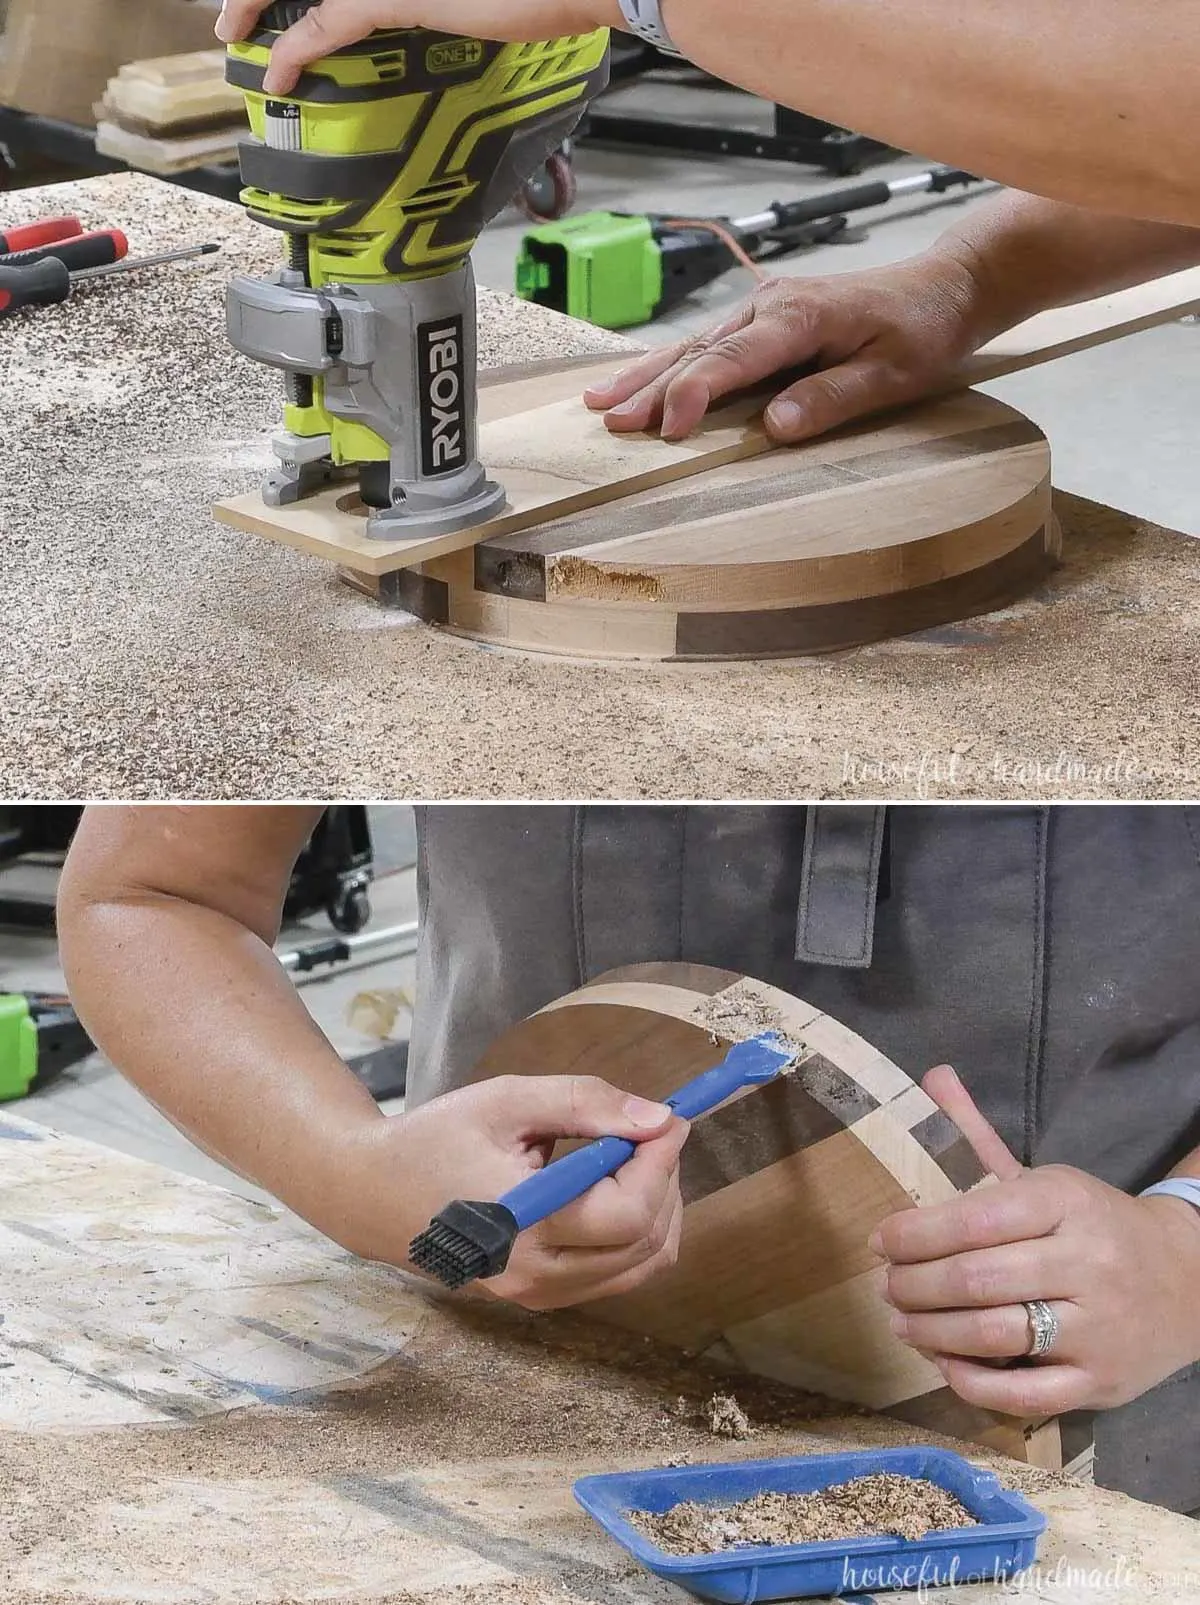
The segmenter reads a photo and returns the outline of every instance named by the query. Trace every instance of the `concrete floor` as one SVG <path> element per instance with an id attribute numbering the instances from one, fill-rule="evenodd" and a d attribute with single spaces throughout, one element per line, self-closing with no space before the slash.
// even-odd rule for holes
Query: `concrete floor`
<path id="1" fill-rule="evenodd" d="M 243 1196 L 265 1198 L 259 1190 L 198 1150 L 98 1053 L 11 1107 L 19 1114 L 56 1129 L 230 1188 Z M 323 1032 L 345 1058 L 368 1052 L 381 1044 L 349 1023 L 349 1011 L 356 996 L 369 990 L 401 988 L 411 995 L 415 978 L 415 958 L 389 956 L 384 949 L 381 955 L 300 978 L 299 994 Z M 415 839 L 411 808 L 388 806 L 370 809 L 377 877 L 371 896 L 373 915 L 369 930 L 412 921 L 416 916 Z M 0 991 L 55 992 L 64 986 L 54 937 L 0 926 Z M 39 860 L 0 870 L 0 894 L 52 899 L 58 869 Z M 279 942 L 281 951 L 329 932 L 330 926 L 321 918 L 286 927 Z M 407 1035 L 407 1017 L 402 1010 L 392 1035 L 401 1039 Z M 381 1105 L 390 1114 L 404 1107 L 401 1099 Z"/>
<path id="2" fill-rule="evenodd" d="M 1058 486 L 1190 534 L 1200 535 L 1200 477 L 1196 469 L 1195 418 L 1200 410 L 1200 327 L 1190 323 L 1168 326 L 1001 381 L 989 388 L 1039 422 L 1053 442 Z M 855 182 L 775 162 L 582 145 L 574 153 L 580 194 L 574 211 L 613 210 L 696 216 L 749 215 L 773 201 L 817 194 Z M 773 270 L 803 278 L 856 271 L 918 253 L 967 209 L 988 204 L 985 191 L 970 199 L 918 199 L 861 215 L 853 243 L 825 245 L 773 265 Z M 605 111 L 760 128 L 770 127 L 770 108 L 744 95 L 714 87 L 648 81 L 609 93 Z M 709 326 L 741 302 L 753 287 L 749 272 L 736 270 L 666 318 L 628 334 L 646 343 L 665 342 Z M 488 229 L 476 251 L 476 270 L 482 284 L 511 291 L 525 220 L 510 210 Z M 862 178 L 917 172 L 932 163 L 899 156 L 870 168 Z"/>

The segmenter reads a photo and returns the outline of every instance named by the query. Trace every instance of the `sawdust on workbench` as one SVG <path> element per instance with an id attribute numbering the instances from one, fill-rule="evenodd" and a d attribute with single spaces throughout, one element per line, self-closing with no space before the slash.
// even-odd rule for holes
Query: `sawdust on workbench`
<path id="1" fill-rule="evenodd" d="M 682 1502 L 665 1512 L 629 1511 L 629 1523 L 666 1553 L 675 1556 L 715 1553 L 747 1545 L 789 1545 L 887 1535 L 915 1541 L 929 1533 L 978 1525 L 976 1520 L 954 1495 L 930 1481 L 895 1474 L 873 1474 L 808 1493 L 765 1492 L 732 1504 Z"/>
<path id="2" fill-rule="evenodd" d="M 748 1438 L 753 1430 L 749 1417 L 734 1395 L 726 1393 L 714 1393 L 704 1406 L 711 1432 L 717 1436 L 731 1437 L 740 1440 Z"/>
<path id="3" fill-rule="evenodd" d="M 439 1302 L 401 1356 L 351 1383 L 281 1409 L 253 1408 L 197 1419 L 179 1427 L 94 1431 L 77 1435 L 0 1433 L 0 1600 L 3 1594 L 5 1556 L 13 1560 L 52 1540 L 57 1532 L 80 1528 L 93 1505 L 150 1500 L 165 1481 L 202 1475 L 227 1481 L 302 1477 L 318 1483 L 353 1477 L 391 1476 L 408 1467 L 556 1455 L 619 1462 L 634 1454 L 653 1464 L 675 1454 L 711 1455 L 714 1445 L 706 1403 L 729 1382 L 720 1368 L 573 1314 L 532 1315 L 491 1299 Z M 738 1400 L 756 1422 L 756 1444 L 785 1443 L 790 1432 L 823 1421 L 867 1416 L 834 1401 L 760 1379 L 738 1376 Z M 73 1596 L 36 1605 L 83 1605 L 83 1596 Z"/>

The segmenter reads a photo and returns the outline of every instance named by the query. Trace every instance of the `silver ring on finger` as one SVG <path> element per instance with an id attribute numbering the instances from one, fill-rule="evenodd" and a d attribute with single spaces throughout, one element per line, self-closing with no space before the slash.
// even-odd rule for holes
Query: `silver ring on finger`
<path id="1" fill-rule="evenodd" d="M 1026 1352 L 1027 1359 L 1042 1359 L 1051 1352 L 1060 1334 L 1061 1326 L 1059 1318 L 1051 1306 L 1043 1300 L 1024 1301 L 1029 1327 L 1029 1342 Z"/>

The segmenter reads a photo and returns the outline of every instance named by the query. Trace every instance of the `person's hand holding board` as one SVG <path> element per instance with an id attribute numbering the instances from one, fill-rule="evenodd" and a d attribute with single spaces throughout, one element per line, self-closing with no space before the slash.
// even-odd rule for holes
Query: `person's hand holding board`
<path id="1" fill-rule="evenodd" d="M 998 1179 L 951 1202 L 899 1212 L 884 1222 L 870 1244 L 888 1262 L 887 1297 L 896 1310 L 891 1325 L 897 1336 L 932 1359 L 954 1392 L 971 1404 L 1017 1416 L 1050 1416 L 1077 1409 L 1107 1409 L 1131 1400 L 1200 1357 L 1200 1212 L 1185 1202 L 1167 1197 L 1135 1198 L 1073 1167 L 1056 1164 L 1026 1170 L 983 1116 L 952 1068 L 930 1070 L 922 1085 L 966 1136 L 981 1162 Z M 1034 1312 L 1027 1305 L 1049 1306 L 1049 1348 L 1037 1364 L 1013 1368 L 1011 1362 L 1029 1355 Z"/>

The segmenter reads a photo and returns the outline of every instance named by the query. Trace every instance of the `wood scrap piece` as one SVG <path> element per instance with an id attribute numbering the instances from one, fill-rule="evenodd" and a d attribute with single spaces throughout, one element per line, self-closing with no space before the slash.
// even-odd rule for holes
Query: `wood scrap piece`
<path id="1" fill-rule="evenodd" d="M 577 396 L 513 413 L 504 407 L 503 387 L 491 392 L 497 404 L 493 418 L 480 424 L 480 453 L 485 466 L 500 479 L 508 493 L 509 509 L 484 524 L 467 530 L 400 541 L 377 541 L 366 537 L 367 510 L 353 490 L 334 487 L 287 508 L 267 508 L 258 492 L 218 504 L 215 514 L 221 523 L 262 535 L 368 574 L 383 574 L 474 546 L 484 538 L 513 533 L 545 520 L 579 513 L 617 497 L 629 495 L 775 449 L 757 420 L 762 399 L 742 399 L 712 414 L 690 440 L 676 444 L 645 433 L 634 437 L 613 437 Z M 601 371 L 611 373 L 620 364 L 608 362 Z"/>
<path id="2" fill-rule="evenodd" d="M 900 1416 L 910 1423 L 988 1444 L 1022 1460 L 1055 1457 L 1053 1424 L 1019 1421 L 965 1404 L 953 1394 L 933 1365 L 893 1336 L 880 1288 L 883 1270 L 866 1245 L 873 1228 L 898 1209 L 945 1201 L 988 1180 L 962 1134 L 902 1070 L 843 1025 L 793 995 L 723 971 L 661 964 L 616 971 L 550 1005 L 499 1039 L 476 1068 L 476 1080 L 502 1074 L 594 1074 L 644 1096 L 660 1098 L 721 1059 L 731 1043 L 767 1023 L 806 1050 L 796 1072 L 741 1094 L 695 1124 L 680 1166 L 685 1220 L 678 1263 L 636 1292 L 589 1307 L 603 1319 L 742 1369 Z"/>
<path id="3" fill-rule="evenodd" d="M 122 126 L 117 122 L 101 117 L 97 124 L 96 147 L 99 154 L 127 163 L 130 167 L 164 176 L 186 172 L 198 167 L 230 162 L 236 158 L 243 129 L 224 127 L 176 137 L 167 137 L 143 133 Z"/>
<path id="4" fill-rule="evenodd" d="M 204 119 L 221 118 L 227 123 L 246 123 L 245 102 L 242 92 L 226 82 L 226 52 L 219 48 L 133 62 L 123 66 L 109 82 L 106 99 L 119 120 L 131 119 L 153 129 L 168 130 Z"/>

